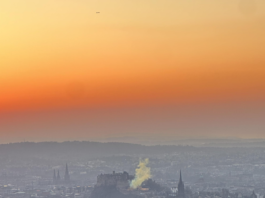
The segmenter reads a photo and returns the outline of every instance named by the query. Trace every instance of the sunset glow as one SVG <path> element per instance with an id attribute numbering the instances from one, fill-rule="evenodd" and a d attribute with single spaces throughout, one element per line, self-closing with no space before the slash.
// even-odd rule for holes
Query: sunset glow
<path id="1" fill-rule="evenodd" d="M 90 0 L 86 1 L 82 0 L 9 0 L 0 2 L 0 111 L 3 118 L 7 112 L 40 111 L 46 110 L 51 111 L 80 108 L 121 108 L 134 106 L 179 105 L 197 105 L 214 104 L 218 105 L 231 103 L 264 104 L 265 97 L 265 0 L 250 1 L 230 0 L 177 0 Z M 2 121 L 2 130 L 10 126 Z"/>

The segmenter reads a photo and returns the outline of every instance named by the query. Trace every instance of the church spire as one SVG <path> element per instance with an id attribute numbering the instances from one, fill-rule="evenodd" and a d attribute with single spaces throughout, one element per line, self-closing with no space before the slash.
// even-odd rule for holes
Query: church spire
<path id="1" fill-rule="evenodd" d="M 70 177 L 68 169 L 68 166 L 66 162 L 65 174 L 64 177 L 65 181 L 68 181 L 66 182 L 70 181 Z"/>
<path id="2" fill-rule="evenodd" d="M 257 198 L 257 196 L 254 191 L 253 189 L 252 196 L 251 194 L 250 198 Z"/>
<path id="3" fill-rule="evenodd" d="M 185 193 L 184 184 L 182 180 L 182 176 L 181 171 L 180 169 L 180 176 L 178 185 L 178 189 L 177 198 L 185 198 Z"/>
<path id="4" fill-rule="evenodd" d="M 60 179 L 60 174 L 58 169 L 57 176 L 57 181 L 61 180 Z"/>
<path id="5" fill-rule="evenodd" d="M 54 168 L 54 170 L 53 173 L 54 171 L 53 176 L 53 182 L 56 182 L 56 172 Z"/>
<path id="6" fill-rule="evenodd" d="M 180 172 L 180 178 L 179 182 L 183 183 L 182 182 L 182 178 L 181 169 Z"/>

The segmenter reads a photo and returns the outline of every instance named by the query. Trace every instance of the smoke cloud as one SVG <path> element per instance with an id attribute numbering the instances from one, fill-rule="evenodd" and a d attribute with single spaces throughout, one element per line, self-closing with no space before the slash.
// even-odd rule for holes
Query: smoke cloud
<path id="1" fill-rule="evenodd" d="M 150 177 L 151 179 L 150 168 L 151 167 L 147 167 L 148 163 L 149 163 L 149 159 L 147 158 L 144 160 L 140 160 L 139 164 L 136 170 L 135 171 L 135 179 L 131 181 L 130 187 L 134 189 L 138 188 L 144 181 L 149 179 Z"/>

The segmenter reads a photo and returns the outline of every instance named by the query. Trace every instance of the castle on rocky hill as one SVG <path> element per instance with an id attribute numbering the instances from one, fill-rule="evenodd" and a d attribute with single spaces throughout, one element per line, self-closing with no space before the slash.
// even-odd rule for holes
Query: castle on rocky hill
<path id="1" fill-rule="evenodd" d="M 134 178 L 134 176 L 130 175 L 126 172 L 125 171 L 122 173 L 115 173 L 115 171 L 113 171 L 113 174 L 101 174 L 97 176 L 97 182 L 96 186 L 115 186 L 119 189 L 126 189 L 130 187 L 130 183 Z"/>

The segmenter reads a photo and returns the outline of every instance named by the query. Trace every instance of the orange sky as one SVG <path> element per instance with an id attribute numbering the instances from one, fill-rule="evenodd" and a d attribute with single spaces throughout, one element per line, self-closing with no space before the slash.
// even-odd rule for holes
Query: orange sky
<path id="1" fill-rule="evenodd" d="M 0 2 L 0 105 L 0 112 L 32 110 L 48 110 L 95 107 L 101 108 L 140 105 L 180 105 L 237 102 L 247 102 L 251 103 L 264 102 L 265 96 L 265 0 L 177 0 L 88 0 L 47 0 L 43 1 L 27 0 L 9 0 Z"/>

